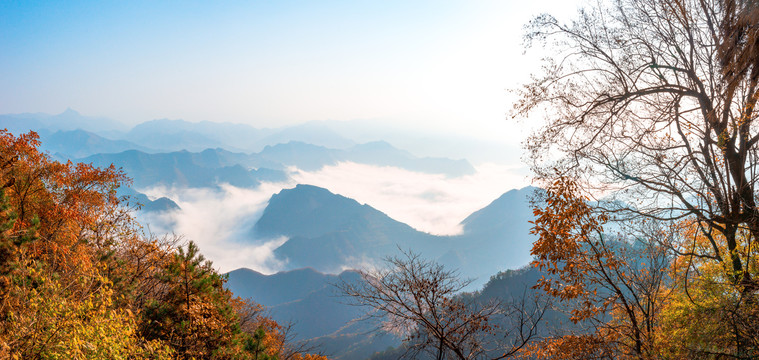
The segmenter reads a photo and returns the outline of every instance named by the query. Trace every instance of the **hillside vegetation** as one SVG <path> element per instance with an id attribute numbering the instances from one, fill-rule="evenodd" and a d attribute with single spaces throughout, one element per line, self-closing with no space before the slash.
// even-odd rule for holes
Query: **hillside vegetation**
<path id="1" fill-rule="evenodd" d="M 37 149 L 40 144 L 36 132 L 15 136 L 4 130 L 0 130 L 0 323 L 0 358 L 33 359 L 325 359 L 320 355 L 302 354 L 287 341 L 286 331 L 281 325 L 262 315 L 262 306 L 233 296 L 224 286 L 225 280 L 200 253 L 197 246 L 178 237 L 157 237 L 145 234 L 116 196 L 117 189 L 129 181 L 125 174 L 112 167 L 98 168 L 85 164 L 62 163 L 51 160 Z"/>

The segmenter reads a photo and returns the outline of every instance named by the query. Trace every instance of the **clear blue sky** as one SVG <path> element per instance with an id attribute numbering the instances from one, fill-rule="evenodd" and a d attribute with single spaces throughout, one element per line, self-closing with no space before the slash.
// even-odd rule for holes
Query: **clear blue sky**
<path id="1" fill-rule="evenodd" d="M 514 88 L 538 67 L 533 58 L 524 55 L 521 46 L 521 26 L 541 11 L 569 18 L 577 10 L 574 1 L 398 1 L 392 0 L 374 1 L 0 1 L 0 113 L 37 112 L 58 113 L 70 107 L 88 115 L 107 116 L 130 124 L 157 118 L 243 122 L 259 126 L 276 126 L 314 120 L 378 119 L 422 129 L 434 129 L 495 136 L 494 129 L 509 132 L 505 114 L 510 102 L 505 89 Z"/>

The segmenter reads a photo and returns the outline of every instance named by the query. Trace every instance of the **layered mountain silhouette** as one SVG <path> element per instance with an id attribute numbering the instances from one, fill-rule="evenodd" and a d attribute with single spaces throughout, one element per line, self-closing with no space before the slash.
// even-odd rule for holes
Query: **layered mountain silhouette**
<path id="1" fill-rule="evenodd" d="M 45 133 L 41 134 L 41 149 L 55 155 L 60 158 L 71 159 L 84 157 L 99 153 L 116 153 L 131 150 L 137 150 L 145 152 L 155 152 L 154 150 L 141 146 L 129 141 L 123 140 L 111 140 L 91 132 L 77 129 L 75 130 L 60 130 L 53 133 Z"/>
<path id="2" fill-rule="evenodd" d="M 144 212 L 161 212 L 180 209 L 180 207 L 172 200 L 166 197 L 162 197 L 152 200 L 146 195 L 135 190 L 129 187 L 122 186 L 117 190 L 117 194 L 126 200 L 126 205 L 135 208 Z"/>
<path id="3" fill-rule="evenodd" d="M 53 115 L 41 113 L 0 114 L 0 128 L 5 128 L 15 134 L 25 133 L 31 130 L 36 132 L 48 134 L 58 131 L 67 131 L 79 129 L 85 129 L 92 132 L 113 132 L 123 130 L 127 128 L 125 124 L 103 117 L 96 117 L 84 116 L 72 109 L 68 108 L 62 113 Z"/>
<path id="4" fill-rule="evenodd" d="M 138 124 L 127 133 L 120 135 L 125 139 L 146 147 L 158 149 L 163 152 L 168 152 L 180 150 L 199 151 L 209 148 L 223 147 L 235 151 L 252 151 L 250 144 L 255 141 L 272 133 L 271 129 L 258 129 L 248 125 L 205 121 L 196 123 L 183 120 L 157 119 Z"/>
<path id="5" fill-rule="evenodd" d="M 418 253 L 459 270 L 463 276 L 476 278 L 474 285 L 482 285 L 488 276 L 501 270 L 526 265 L 530 260 L 529 250 L 533 239 L 529 232 L 531 214 L 528 199 L 535 189 L 530 187 L 508 192 L 484 208 L 467 217 L 462 223 L 464 233 L 456 236 L 437 236 L 418 231 L 407 225 L 397 221 L 370 206 L 331 192 L 325 189 L 309 185 L 298 185 L 272 196 L 261 217 L 253 228 L 252 238 L 270 238 L 285 236 L 289 239 L 274 251 L 275 256 L 286 263 L 288 269 L 310 267 L 323 272 L 338 272 L 342 269 L 379 264 L 385 256 L 398 254 L 400 250 Z"/>
<path id="6" fill-rule="evenodd" d="M 0 128 L 6 128 L 14 134 L 24 133 L 33 130 L 44 136 L 60 131 L 84 130 L 109 140 L 130 142 L 136 145 L 131 148 L 149 152 L 169 152 L 185 150 L 196 152 L 209 148 L 221 147 L 234 152 L 260 152 L 268 145 L 284 144 L 292 141 L 301 142 L 334 149 L 348 149 L 357 144 L 384 140 L 418 155 L 442 157 L 463 157 L 473 160 L 498 163 L 507 158 L 504 153 L 518 154 L 521 150 L 518 145 L 505 145 L 499 142 L 448 135 L 426 133 L 422 134 L 396 127 L 380 121 L 364 120 L 342 121 L 313 121 L 302 124 L 277 128 L 258 128 L 244 124 L 205 121 L 199 122 L 164 119 L 150 120 L 131 127 L 118 121 L 102 117 L 84 116 L 71 108 L 59 114 L 29 113 L 0 115 Z M 71 152 L 61 152 L 60 159 L 76 158 L 98 153 L 109 153 L 115 151 L 93 148 L 91 152 L 82 155 L 81 148 Z M 77 147 L 75 142 L 66 147 Z"/>
<path id="7" fill-rule="evenodd" d="M 415 171 L 445 174 L 449 176 L 456 176 L 474 173 L 474 168 L 464 160 L 458 160 L 427 158 L 417 158 L 386 143 L 373 143 L 356 146 L 348 150 L 329 149 L 319 146 L 295 142 L 272 146 L 268 146 L 260 153 L 249 154 L 229 151 L 220 148 L 204 150 L 200 152 L 181 151 L 165 153 L 153 153 L 137 150 L 131 150 L 115 153 L 100 153 L 78 159 L 79 162 L 90 163 L 97 166 L 109 166 L 113 163 L 117 168 L 121 168 L 133 179 L 135 188 L 142 188 L 154 186 L 211 187 L 224 183 L 239 187 L 255 188 L 263 181 L 274 182 L 288 181 L 288 177 L 284 170 L 291 165 L 304 170 L 316 170 L 328 165 L 334 165 L 342 161 L 350 161 L 373 165 L 395 166 Z M 70 153 L 89 152 L 80 148 L 68 148 L 64 144 L 56 143 L 57 149 Z M 125 147 L 129 144 L 114 141 L 108 142 L 97 140 L 101 147 Z M 60 136 L 90 138 L 87 132 L 74 131 Z"/>
<path id="8" fill-rule="evenodd" d="M 273 178 L 286 180 L 287 176 L 282 171 L 256 169 L 250 170 L 233 159 L 236 157 L 244 159 L 246 166 L 250 164 L 248 156 L 233 153 L 218 149 L 212 149 L 198 153 L 193 153 L 185 151 L 166 153 L 151 154 L 135 150 L 131 150 L 114 154 L 95 154 L 78 161 L 99 166 L 108 166 L 112 164 L 124 170 L 128 175 L 134 179 L 134 187 L 141 188 L 160 185 L 167 186 L 192 187 L 214 187 L 222 183 L 230 184 L 234 186 L 251 188 L 259 185 L 261 181 L 268 181 Z"/>
<path id="9" fill-rule="evenodd" d="M 452 177 L 474 174 L 475 168 L 466 160 L 456 160 L 445 158 L 417 157 L 407 152 L 396 148 L 384 141 L 377 141 L 353 146 L 347 149 L 332 149 L 320 146 L 294 141 L 283 144 L 279 144 L 265 147 L 260 154 L 264 158 L 300 168 L 306 170 L 317 170 L 326 165 L 333 165 L 344 161 L 381 166 L 391 166 L 424 173 L 441 174 Z"/>
<path id="10" fill-rule="evenodd" d="M 241 268 L 228 273 L 227 286 L 235 291 L 236 296 L 254 299 L 257 303 L 269 307 L 283 304 L 302 299 L 313 292 L 322 290 L 337 280 L 337 275 L 333 275 L 321 273 L 311 268 L 306 268 L 278 273 L 274 275 L 266 275 L 247 268 Z"/>
<path id="11" fill-rule="evenodd" d="M 335 359 L 399 359 L 406 350 L 398 338 L 379 329 L 380 323 L 362 320 L 371 309 L 347 305 L 350 301 L 334 286 L 341 281 L 362 281 L 358 273 L 349 270 L 338 275 L 324 274 L 308 268 L 266 275 L 244 268 L 228 273 L 227 287 L 236 295 L 264 304 L 274 319 L 281 323 L 288 323 L 294 319 L 293 328 L 299 340 L 308 340 Z M 479 291 L 461 294 L 469 303 L 512 302 L 526 301 L 529 309 L 538 291 L 532 287 L 543 274 L 533 267 L 526 267 L 518 269 L 502 271 L 492 275 Z M 560 310 L 552 309 L 545 314 L 545 331 L 550 331 L 550 326 L 559 326 L 570 321 Z M 491 319 L 495 326 L 508 319 L 496 316 Z"/>
<path id="12" fill-rule="evenodd" d="M 271 134 L 261 138 L 256 141 L 256 147 L 262 148 L 267 145 L 278 144 L 282 144 L 290 142 L 301 142 L 329 148 L 346 149 L 356 144 L 356 141 L 342 135 L 331 127 L 318 122 L 310 122 L 302 124 L 274 130 Z"/>

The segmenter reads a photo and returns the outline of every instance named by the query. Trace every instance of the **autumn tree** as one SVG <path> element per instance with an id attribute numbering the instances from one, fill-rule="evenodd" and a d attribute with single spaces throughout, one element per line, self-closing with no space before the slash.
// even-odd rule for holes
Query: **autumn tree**
<path id="1" fill-rule="evenodd" d="M 231 303 L 231 293 L 223 287 L 224 279 L 200 253 L 198 247 L 193 242 L 189 242 L 186 247 L 179 247 L 167 267 L 157 274 L 161 282 L 165 284 L 167 291 L 146 304 L 142 333 L 149 339 L 160 339 L 168 342 L 182 358 L 210 358 L 225 347 L 229 347 L 234 339 L 231 335 L 240 334 L 239 323 Z"/>
<path id="2" fill-rule="evenodd" d="M 568 359 L 601 358 L 657 358 L 661 350 L 660 319 L 666 301 L 671 294 L 669 270 L 671 260 L 669 248 L 665 244 L 671 243 L 671 231 L 654 222 L 627 224 L 615 234 L 603 229 L 608 219 L 606 214 L 595 212 L 586 199 L 578 196 L 578 186 L 570 179 L 561 177 L 549 186 L 536 206 L 533 233 L 538 235 L 531 252 L 535 257 L 534 263 L 545 275 L 534 285 L 558 300 L 561 307 L 568 309 L 571 321 L 579 326 L 556 337 L 533 345 L 526 353 L 539 358 L 564 358 Z"/>
<path id="3" fill-rule="evenodd" d="M 696 358 L 713 359 L 729 356 L 749 358 L 759 356 L 759 307 L 753 297 L 747 298 L 740 287 L 734 287 L 731 276 L 731 267 L 728 259 L 718 262 L 708 258 L 687 255 L 674 257 L 669 273 L 673 278 L 671 295 L 665 300 L 660 321 L 660 335 L 663 355 L 672 358 Z M 678 249 L 685 254 L 693 254 L 702 252 L 711 245 L 698 226 L 691 222 L 683 222 L 683 227 L 679 233 Z M 748 272 L 759 275 L 758 250 L 754 247 L 747 247 L 747 233 L 741 230 L 736 238 L 740 250 L 748 260 L 745 265 Z M 725 241 L 720 241 L 722 251 L 726 251 Z M 744 347 L 743 353 L 738 352 L 740 346 Z"/>
<path id="4" fill-rule="evenodd" d="M 759 210 L 756 203 L 759 166 L 757 147 L 759 140 L 756 106 L 759 95 L 759 4 L 755 1 L 713 0 L 623 0 L 601 3 L 580 12 L 578 18 L 567 25 L 546 14 L 529 23 L 527 41 L 549 43 L 552 51 L 541 73 L 521 90 L 521 100 L 515 107 L 515 116 L 542 115 L 546 124 L 525 143 L 537 178 L 547 188 L 566 178 L 576 185 L 571 195 L 591 207 L 584 220 L 569 212 L 555 213 L 566 220 L 567 229 L 597 228 L 596 222 L 656 221 L 674 232 L 660 238 L 680 240 L 672 242 L 659 241 L 673 257 L 689 259 L 678 264 L 691 268 L 680 273 L 700 276 L 709 263 L 725 269 L 717 278 L 737 296 L 728 303 L 739 311 L 725 312 L 735 316 L 719 318 L 725 324 L 746 324 L 757 321 L 750 316 L 757 301 L 758 282 L 753 253 L 759 233 Z M 731 342 L 708 347 L 725 356 L 749 359 L 759 351 L 745 330 L 730 330 Z M 600 240 L 601 236 L 580 231 L 581 237 L 567 234 L 552 235 L 539 229 L 543 240 L 562 235 L 568 242 Z M 547 247 L 532 250 L 550 259 L 563 249 Z M 698 229 L 699 247 L 682 234 L 683 229 Z M 616 263 L 597 263 L 594 269 L 614 270 Z M 686 292 L 692 282 L 681 284 Z M 703 339 L 717 341 L 718 336 Z"/>
<path id="5" fill-rule="evenodd" d="M 116 189 L 128 181 L 124 173 L 112 167 L 101 169 L 85 164 L 55 162 L 38 150 L 39 142 L 35 133 L 16 136 L 0 129 L 0 358 L 24 359 L 275 359 L 285 353 L 291 359 L 326 360 L 321 356 L 292 352 L 277 323 L 259 313 L 260 306 L 235 298 L 223 286 L 225 278 L 206 261 L 192 242 L 183 248 L 181 237 L 145 235 L 130 211 L 116 195 Z"/>
<path id="6" fill-rule="evenodd" d="M 83 164 L 62 163 L 51 161 L 36 148 L 39 144 L 36 134 L 30 133 L 17 137 L 5 131 L 0 132 L 0 243 L 0 358 L 46 359 L 69 358 L 92 359 L 104 358 L 123 359 L 138 357 L 147 358 L 169 358 L 172 351 L 159 342 L 145 341 L 136 334 L 136 318 L 134 313 L 114 306 L 112 301 L 117 297 L 100 261 L 105 246 L 118 232 L 120 210 L 114 196 L 115 189 L 126 177 L 113 168 L 99 169 Z"/>
<path id="7" fill-rule="evenodd" d="M 546 309 L 545 304 L 522 302 L 511 304 L 492 302 L 481 304 L 461 296 L 460 292 L 471 282 L 459 279 L 455 272 L 445 269 L 442 265 L 422 259 L 419 255 L 405 252 L 403 256 L 390 257 L 386 259 L 387 267 L 376 271 L 361 271 L 362 280 L 358 282 L 343 282 L 338 285 L 344 294 L 350 297 L 352 305 L 369 306 L 372 310 L 367 317 L 381 320 L 383 329 L 402 336 L 412 356 L 423 352 L 437 359 L 501 359 L 511 357 L 537 335 L 537 327 Z M 510 320 L 504 322 L 501 317 Z"/>

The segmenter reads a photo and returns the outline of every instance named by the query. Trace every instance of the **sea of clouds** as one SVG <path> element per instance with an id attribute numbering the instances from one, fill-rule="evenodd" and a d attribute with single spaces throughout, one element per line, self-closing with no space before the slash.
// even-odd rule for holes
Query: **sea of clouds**
<path id="1" fill-rule="evenodd" d="M 291 181 L 280 183 L 264 183 L 252 190 L 223 184 L 217 188 L 175 188 L 157 187 L 138 190 L 153 198 L 165 196 L 175 201 L 181 209 L 160 213 L 139 214 L 140 220 L 156 233 L 173 232 L 197 243 L 206 257 L 214 262 L 215 267 L 224 272 L 244 267 L 268 274 L 282 270 L 284 264 L 273 256 L 273 251 L 287 240 L 286 238 L 266 239 L 253 238 L 251 229 L 262 213 L 272 195 L 298 184 L 308 184 L 318 186 L 376 208 L 396 220 L 407 224 L 418 230 L 438 235 L 455 235 L 462 231 L 460 222 L 473 212 L 484 207 L 507 191 L 529 185 L 526 168 L 491 164 L 477 165 L 475 174 L 458 177 L 421 173 L 397 168 L 344 162 L 315 171 L 305 171 L 295 168 L 289 169 Z"/>

